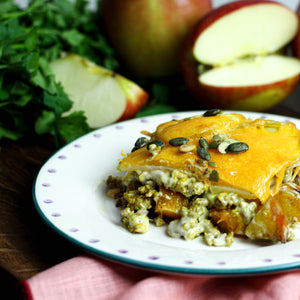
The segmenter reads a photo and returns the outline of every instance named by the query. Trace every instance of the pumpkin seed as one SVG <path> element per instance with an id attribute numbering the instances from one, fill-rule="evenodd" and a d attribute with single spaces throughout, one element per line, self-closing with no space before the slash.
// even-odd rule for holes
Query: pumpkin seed
<path id="1" fill-rule="evenodd" d="M 224 140 L 230 144 L 238 142 L 241 142 L 238 140 L 229 138 L 229 139 Z"/>
<path id="2" fill-rule="evenodd" d="M 176 137 L 178 138 L 174 138 L 170 140 L 169 139 L 169 144 L 173 146 L 180 146 L 187 143 L 189 140 L 189 139 L 182 137 Z"/>
<path id="3" fill-rule="evenodd" d="M 141 137 L 137 139 L 135 143 L 135 147 L 142 147 L 146 145 L 148 141 L 149 140 L 145 137 Z"/>
<path id="4" fill-rule="evenodd" d="M 221 142 L 218 146 L 218 151 L 223 154 L 224 154 L 228 153 L 226 151 L 227 147 L 231 144 L 229 142 L 225 141 L 223 142 Z"/>
<path id="5" fill-rule="evenodd" d="M 218 148 L 219 143 L 216 141 L 212 141 L 214 142 L 209 143 L 209 148 L 213 149 Z"/>
<path id="6" fill-rule="evenodd" d="M 226 152 L 237 153 L 242 153 L 248 151 L 249 147 L 246 143 L 242 142 L 231 143 L 226 149 Z"/>
<path id="7" fill-rule="evenodd" d="M 219 109 L 211 109 L 207 111 L 202 115 L 205 117 L 214 116 L 222 113 L 223 111 Z"/>
<path id="8" fill-rule="evenodd" d="M 217 167 L 217 164 L 214 162 L 208 162 L 208 166 L 209 165 L 213 167 Z"/>
<path id="9" fill-rule="evenodd" d="M 154 140 L 148 143 L 147 148 L 148 151 L 150 146 L 150 145 L 155 144 L 153 145 L 160 146 L 162 148 L 164 146 L 164 142 L 162 140 L 158 139 L 157 139 L 155 140 Z"/>
<path id="10" fill-rule="evenodd" d="M 225 134 L 218 134 L 213 136 L 213 140 L 219 143 L 220 143 L 228 139 L 229 139 L 229 135 Z"/>
<path id="11" fill-rule="evenodd" d="M 143 147 L 147 144 L 148 140 L 146 137 L 141 137 L 137 139 L 135 143 L 134 147 L 131 152 L 133 152 Z"/>
<path id="12" fill-rule="evenodd" d="M 179 149 L 180 152 L 185 152 L 183 153 L 194 151 L 192 150 L 196 149 L 196 145 L 192 144 L 184 144 L 180 146 Z"/>
<path id="13" fill-rule="evenodd" d="M 219 180 L 219 173 L 218 171 L 214 169 L 209 176 L 209 180 L 211 181 L 218 182 Z"/>
<path id="14" fill-rule="evenodd" d="M 207 140 L 205 138 L 201 137 L 199 140 L 199 144 L 202 148 L 207 149 L 209 148 L 209 144 Z"/>
<path id="15" fill-rule="evenodd" d="M 209 161 L 211 158 L 211 156 L 208 151 L 204 148 L 197 147 L 197 153 L 199 157 L 207 161 Z"/>

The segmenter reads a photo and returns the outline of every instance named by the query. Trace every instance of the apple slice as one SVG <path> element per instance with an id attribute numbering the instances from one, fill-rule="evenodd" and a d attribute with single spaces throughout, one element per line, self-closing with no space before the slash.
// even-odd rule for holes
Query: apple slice
<path id="1" fill-rule="evenodd" d="M 188 88 L 193 96 L 203 105 L 207 107 L 217 107 L 227 109 L 252 110 L 257 111 L 270 109 L 286 98 L 296 86 L 300 77 L 300 60 L 291 57 L 275 54 L 293 40 L 298 30 L 298 19 L 296 14 L 288 8 L 276 2 L 263 0 L 249 0 L 229 3 L 214 10 L 201 19 L 187 38 L 183 47 L 180 59 L 182 74 Z"/>
<path id="2" fill-rule="evenodd" d="M 298 58 L 300 58 L 300 25 L 298 28 L 298 31 L 295 38 L 293 42 L 293 46 L 292 51 L 293 49 L 293 54 Z M 300 23 L 300 4 L 299 2 L 297 9 L 296 8 L 296 12 L 298 16 L 299 25 Z"/>
<path id="3" fill-rule="evenodd" d="M 134 116 L 142 107 L 146 102 L 148 98 L 148 94 L 143 89 L 133 82 L 126 78 L 118 74 L 99 66 L 88 60 L 74 54 L 66 54 L 61 57 L 51 62 L 50 66 L 54 74 L 57 81 L 61 83 L 66 93 L 73 102 L 72 109 L 66 113 L 68 114 L 74 111 L 84 111 L 87 118 L 87 122 L 91 128 L 98 128 L 110 124 L 114 122 L 128 119 Z"/>

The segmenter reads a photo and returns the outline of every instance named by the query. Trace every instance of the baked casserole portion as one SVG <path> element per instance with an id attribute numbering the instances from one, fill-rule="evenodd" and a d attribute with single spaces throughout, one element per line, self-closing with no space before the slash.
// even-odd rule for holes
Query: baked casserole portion
<path id="1" fill-rule="evenodd" d="M 116 205 L 122 207 L 121 218 L 124 226 L 132 233 L 146 233 L 149 229 L 149 222 L 153 222 L 156 226 L 166 226 L 169 236 L 191 240 L 201 236 L 208 245 L 219 246 L 231 246 L 234 235 L 252 239 L 263 239 L 278 242 L 284 242 L 295 239 L 295 231 L 300 223 L 300 181 L 299 177 L 300 163 L 300 132 L 293 123 L 261 119 L 251 120 L 240 114 L 234 113 L 224 113 L 218 110 L 211 110 L 200 115 L 180 120 L 174 120 L 159 125 L 154 133 L 138 138 L 130 154 L 124 156 L 118 166 L 118 171 L 125 172 L 125 176 L 107 178 L 108 195 L 116 200 Z"/>

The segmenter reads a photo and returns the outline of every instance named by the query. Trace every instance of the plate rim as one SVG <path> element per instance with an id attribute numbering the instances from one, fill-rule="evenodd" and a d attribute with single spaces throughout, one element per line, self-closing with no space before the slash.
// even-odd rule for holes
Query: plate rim
<path id="1" fill-rule="evenodd" d="M 300 260 L 288 263 L 284 263 L 267 266 L 261 266 L 241 268 L 230 268 L 226 269 L 214 268 L 208 269 L 195 267 L 193 268 L 177 266 L 170 266 L 162 264 L 156 264 L 149 262 L 134 259 L 111 253 L 107 251 L 96 249 L 86 244 L 67 234 L 62 230 L 51 222 L 39 205 L 36 193 L 36 188 L 37 180 L 43 167 L 56 155 L 71 144 L 81 139 L 98 131 L 130 122 L 135 122 L 141 119 L 150 118 L 154 118 L 159 116 L 164 117 L 185 114 L 190 114 L 199 115 L 207 110 L 196 110 L 194 111 L 182 111 L 158 114 L 136 118 L 115 123 L 96 129 L 77 138 L 58 149 L 50 155 L 40 168 L 35 177 L 32 187 L 32 194 L 34 206 L 42 220 L 55 232 L 76 246 L 88 253 L 101 258 L 111 261 L 150 271 L 155 271 L 163 273 L 186 276 L 215 276 L 219 277 L 230 276 L 245 276 L 271 274 L 292 271 L 300 268 Z M 224 110 L 224 113 L 228 113 L 253 114 L 258 116 L 277 117 L 289 119 L 292 123 L 295 120 L 300 122 L 298 118 L 265 112 L 243 111 L 238 111 Z"/>

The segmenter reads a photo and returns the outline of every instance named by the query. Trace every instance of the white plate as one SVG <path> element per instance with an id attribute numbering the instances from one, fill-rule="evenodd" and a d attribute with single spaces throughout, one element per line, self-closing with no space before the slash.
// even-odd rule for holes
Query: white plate
<path id="1" fill-rule="evenodd" d="M 196 111 L 158 115 L 122 122 L 96 130 L 68 144 L 52 156 L 43 166 L 37 176 L 33 189 L 34 202 L 38 211 L 47 224 L 64 237 L 91 253 L 115 261 L 131 265 L 163 272 L 194 275 L 244 275 L 284 271 L 299 268 L 300 264 L 300 240 L 274 245 L 253 242 L 236 238 L 234 244 L 228 248 L 219 248 L 206 246 L 200 239 L 188 242 L 181 239 L 173 239 L 166 234 L 165 227 L 151 227 L 148 233 L 140 235 L 130 233 L 121 226 L 120 219 L 120 210 L 115 207 L 114 200 L 106 196 L 106 186 L 104 182 L 109 175 L 116 175 L 116 168 L 123 149 L 126 154 L 130 152 L 136 139 L 141 136 L 140 131 L 145 130 L 153 132 L 158 124 L 173 119 L 183 118 L 201 113 Z M 281 116 L 258 113 L 241 112 L 247 116 L 253 118 L 264 117 L 281 121 L 292 120 L 300 129 L 300 120 Z"/>

